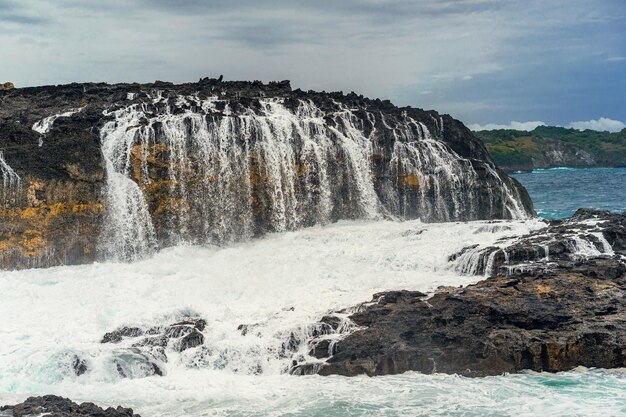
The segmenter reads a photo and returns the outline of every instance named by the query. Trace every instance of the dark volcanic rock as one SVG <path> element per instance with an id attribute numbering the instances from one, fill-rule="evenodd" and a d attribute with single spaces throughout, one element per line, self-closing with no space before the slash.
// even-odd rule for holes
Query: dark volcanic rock
<path id="1" fill-rule="evenodd" d="M 206 326 L 206 320 L 198 318 L 190 317 L 185 320 L 167 326 L 157 327 L 134 327 L 125 326 L 105 334 L 100 343 L 121 344 L 120 348 L 114 351 L 112 363 L 121 378 L 141 378 L 155 375 L 160 376 L 164 375 L 164 364 L 168 361 L 167 348 L 180 352 L 203 345 L 205 340 L 202 332 Z M 86 364 L 82 363 L 83 369 L 80 364 L 73 366 L 78 375 L 87 371 Z"/>
<path id="2" fill-rule="evenodd" d="M 103 337 L 101 343 L 117 343 L 121 341 L 126 337 L 137 337 L 143 335 L 145 332 L 145 330 L 138 327 L 124 327 L 117 329 L 112 332 L 106 333 Z"/>
<path id="3" fill-rule="evenodd" d="M 198 82 L 177 85 L 160 81 L 150 84 L 116 84 L 92 83 L 0 90 L 0 269 L 10 269 L 84 263 L 109 255 L 111 237 L 102 231 L 110 215 L 105 194 L 107 177 L 101 145 L 103 125 L 114 120 L 113 111 L 136 105 L 142 105 L 146 113 L 128 130 L 135 133 L 130 145 L 127 176 L 140 186 L 156 233 L 150 247 L 168 246 L 184 240 L 196 243 L 218 243 L 284 229 L 273 224 L 276 211 L 270 196 L 276 185 L 270 183 L 269 174 L 272 163 L 263 146 L 255 146 L 260 134 L 254 131 L 238 134 L 235 143 L 247 157 L 233 182 L 246 185 L 241 193 L 227 184 L 217 186 L 221 197 L 225 191 L 242 198 L 246 189 L 251 193 L 245 204 L 229 201 L 225 212 L 213 213 L 205 200 L 216 185 L 214 175 L 202 164 L 192 138 L 182 164 L 175 154 L 176 150 L 166 137 L 161 115 L 196 115 L 180 122 L 180 135 L 189 135 L 194 124 L 202 120 L 216 128 L 220 123 L 263 114 L 266 99 L 279 100 L 287 110 L 296 113 L 302 103 L 312 103 L 325 125 L 331 146 L 327 154 L 327 173 L 332 183 L 332 207 L 325 221 L 363 217 L 362 209 L 355 206 L 355 180 L 348 169 L 354 162 L 338 144 L 346 121 L 343 115 L 349 109 L 351 122 L 371 141 L 372 151 L 368 166 L 381 213 L 403 218 L 421 218 L 426 221 L 510 218 L 510 202 L 502 191 L 505 186 L 527 214 L 532 214 L 532 204 L 525 190 L 514 180 L 505 175 L 494 165 L 481 142 L 460 122 L 449 116 L 414 108 L 398 108 L 387 101 L 373 100 L 354 94 L 332 93 L 292 90 L 289 82 L 229 82 L 205 77 Z M 393 157 L 397 141 L 410 141 L 427 131 L 431 133 L 437 149 L 451 159 L 457 160 L 470 175 L 456 175 L 457 179 L 473 178 L 471 189 L 456 190 L 457 181 L 444 177 L 439 161 L 419 176 L 407 164 L 407 160 L 428 160 L 410 150 L 402 162 Z M 290 228 L 315 224 L 320 196 L 320 174 L 294 132 L 295 171 L 293 185 L 302 219 Z M 140 142 L 140 129 L 150 125 L 150 144 Z M 229 235 L 214 228 L 224 218 L 228 219 Z M 446 211 L 434 202 L 443 195 Z M 209 107 L 204 105 L 209 97 L 218 97 Z M 429 209 L 419 208 L 424 203 Z"/>
<path id="4" fill-rule="evenodd" d="M 375 295 L 374 304 L 349 317 L 356 324 L 363 327 L 338 342 L 332 355 L 318 372 L 323 375 L 338 374 L 351 376 L 359 374 L 380 375 L 400 373 L 411 370 L 427 373 L 456 373 L 468 376 L 486 376 L 528 369 L 553 372 L 569 370 L 577 366 L 613 368 L 626 366 L 626 264 L 614 258 L 590 261 L 582 271 L 555 271 L 549 274 L 493 278 L 465 288 L 439 292 L 429 299 L 409 294 L 389 303 L 384 294 Z"/>
<path id="5" fill-rule="evenodd" d="M 327 361 L 295 364 L 292 373 L 299 374 L 384 375 L 409 371 L 455 373 L 470 376 L 486 376 L 528 369 L 553 372 L 569 370 L 577 366 L 615 368 L 626 366 L 626 255 L 624 251 L 626 216 L 590 210 L 579 210 L 572 218 L 553 222 L 547 228 L 524 237 L 506 249 L 509 263 L 495 267 L 498 275 L 465 288 L 444 288 L 429 298 L 423 294 L 404 291 L 394 291 L 374 295 L 372 302 L 364 304 L 347 318 L 357 327 L 331 343 L 326 337 L 310 339 L 311 356 Z M 577 243 L 588 249 L 584 256 L 577 253 L 569 243 L 573 235 L 587 243 Z M 550 244 L 550 261 L 545 260 L 546 255 L 540 248 Z M 487 248 L 487 256 L 503 249 Z M 472 246 L 459 256 L 478 249 Z"/>
<path id="6" fill-rule="evenodd" d="M 46 395 L 38 397 L 30 397 L 22 403 L 16 405 L 0 407 L 0 416 L 13 417 L 29 417 L 43 415 L 47 417 L 141 417 L 137 414 L 134 414 L 133 409 L 120 407 L 103 409 L 90 402 L 86 402 L 79 405 L 66 398 L 53 395 Z"/>
<path id="7" fill-rule="evenodd" d="M 204 344 L 204 335 L 194 328 L 193 330 L 181 338 L 177 347 L 179 351 L 183 352 L 182 351 L 199 346 Z"/>
<path id="8" fill-rule="evenodd" d="M 541 229 L 499 247 L 484 247 L 473 245 L 452 256 L 449 261 L 457 262 L 459 272 L 476 275 L 503 275 L 521 272 L 548 271 L 556 267 L 574 267 L 590 257 L 599 256 L 626 255 L 626 215 L 588 209 L 579 209 L 571 218 L 550 221 L 546 228 Z"/>
<path id="9" fill-rule="evenodd" d="M 76 355 L 74 355 L 72 361 L 72 368 L 74 372 L 77 376 L 83 375 L 88 369 L 86 361 Z"/>

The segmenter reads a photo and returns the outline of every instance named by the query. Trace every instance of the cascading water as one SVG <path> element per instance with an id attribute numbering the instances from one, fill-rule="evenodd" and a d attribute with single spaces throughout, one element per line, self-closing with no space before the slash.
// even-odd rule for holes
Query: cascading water
<path id="1" fill-rule="evenodd" d="M 529 271 L 558 260 L 565 260 L 578 261 L 601 256 L 615 256 L 615 252 L 601 231 L 585 232 L 581 230 L 573 230 L 573 233 L 552 233 L 547 225 L 541 226 L 542 221 L 536 221 L 535 225 L 538 229 L 531 238 L 527 236 L 523 238 L 509 237 L 485 244 L 478 244 L 465 248 L 451 257 L 451 268 L 463 275 L 482 275 L 488 277 L 501 272 L 497 267 L 502 267 L 510 273 L 522 270 Z M 551 256 L 550 251 L 550 245 L 563 246 Z M 510 256 L 511 252 L 517 255 L 517 259 L 511 261 Z M 496 257 L 501 257 L 500 263 L 496 266 Z M 587 224 L 593 225 L 594 221 Z"/>
<path id="2" fill-rule="evenodd" d="M 43 136 L 49 133 L 53 126 L 55 121 L 59 118 L 64 118 L 69 117 L 73 115 L 82 111 L 83 107 L 79 108 L 71 109 L 65 112 L 57 114 L 52 115 L 44 118 L 32 125 L 32 129 L 41 135 L 38 142 L 39 146 L 43 146 Z"/>
<path id="3" fill-rule="evenodd" d="M 508 248 L 522 236 L 542 234 L 547 224 L 537 220 L 495 222 L 491 219 L 525 217 L 517 190 L 487 161 L 465 157 L 464 149 L 453 151 L 455 126 L 429 113 L 354 106 L 301 94 L 314 99 L 265 99 L 183 96 L 126 92 L 125 86 L 105 105 L 127 98 L 123 107 L 111 107 L 99 132 L 106 170 L 106 216 L 101 238 L 106 259 L 136 259 L 160 246 L 173 246 L 139 262 L 108 262 L 34 270 L 3 272 L 0 281 L 0 315 L 3 319 L 0 348 L 0 405 L 22 401 L 28 396 L 51 393 L 100 404 L 133 406 L 142 416 L 257 415 L 441 414 L 453 409 L 466 414 L 485 414 L 497 394 L 502 413 L 619 414 L 624 376 L 607 376 L 603 371 L 510 375 L 481 379 L 411 373 L 381 378 L 295 377 L 289 373 L 311 373 L 325 360 L 310 339 L 326 341 L 325 352 L 337 353 L 337 341 L 356 328 L 348 318 L 351 308 L 379 291 L 408 289 L 431 293 L 441 286 L 460 286 L 482 279 L 471 272 L 475 267 L 488 275 L 518 258 Z M 611 255 L 612 249 L 598 229 L 579 231 L 600 253 Z M 0 155 L 3 190 L 18 186 L 21 181 Z M 537 248 L 545 262 L 559 260 L 553 241 Z M 7 160 L 27 182 L 29 174 L 7 151 Z M 102 343 L 106 335 L 124 328 L 121 340 Z M 466 273 L 458 274 L 461 260 L 467 260 Z M 578 243 L 576 251 L 590 250 L 585 243 Z M 219 248 L 205 243 L 233 243 Z M 175 246 L 179 243 L 194 243 L 200 246 Z M 265 233 L 263 239 L 247 239 Z"/>
<path id="4" fill-rule="evenodd" d="M 4 155 L 2 151 L 0 151 L 0 174 L 2 178 L 2 187 L 0 191 L 0 203 L 3 203 L 10 198 L 13 193 L 16 189 L 20 187 L 21 179 L 19 175 L 8 165 L 4 158 Z"/>
<path id="5" fill-rule="evenodd" d="M 495 170 L 486 163 L 486 169 L 500 186 L 498 193 L 484 185 L 470 160 L 460 157 L 440 140 L 443 130 L 443 118 L 435 119 L 435 137 L 425 124 L 402 113 L 401 121 L 388 119 L 383 113 L 350 108 L 342 103 L 333 102 L 333 111 L 323 110 L 311 100 L 298 100 L 295 104 L 282 98 L 252 100 L 242 103 L 212 97 L 201 99 L 196 95 L 168 97 L 158 90 L 146 101 L 105 113 L 113 118 L 101 130 L 102 147 L 108 176 L 107 185 L 108 218 L 103 239 L 116 257 L 133 259 L 156 245 L 221 243 L 238 241 L 267 232 L 288 230 L 345 219 L 392 217 L 402 219 L 419 218 L 425 221 L 452 221 L 495 217 L 522 218 L 526 216 L 515 189 L 500 178 Z"/>
<path id="6" fill-rule="evenodd" d="M 100 248 L 105 252 L 105 256 L 111 259 L 119 259 L 134 260 L 150 251 L 155 245 L 154 231 L 146 203 L 142 192 L 137 183 L 129 177 L 132 166 L 129 151 L 129 144 L 134 138 L 124 130 L 118 128 L 118 122 L 107 122 L 101 130 L 102 144 L 102 151 L 105 163 L 107 174 L 106 199 L 107 203 L 107 212 L 102 234 Z M 133 114 L 127 114 L 127 123 L 137 122 Z"/>

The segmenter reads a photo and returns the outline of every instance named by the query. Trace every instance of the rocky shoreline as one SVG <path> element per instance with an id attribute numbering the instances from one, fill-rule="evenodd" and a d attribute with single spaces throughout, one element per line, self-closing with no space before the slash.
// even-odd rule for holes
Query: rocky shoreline
<path id="1" fill-rule="evenodd" d="M 78 404 L 66 398 L 53 395 L 46 395 L 37 397 L 30 397 L 23 402 L 15 405 L 10 405 L 0 406 L 0 417 L 32 417 L 36 416 L 49 417 L 142 417 L 134 413 L 132 409 L 119 406 L 115 408 L 111 407 L 104 409 L 90 402 L 86 402 Z"/>
<path id="2" fill-rule="evenodd" d="M 553 372 L 570 370 L 578 366 L 605 368 L 626 367 L 626 213 L 621 215 L 580 209 L 572 219 L 551 222 L 547 229 L 531 234 L 502 249 L 489 248 L 476 252 L 481 264 L 494 252 L 511 253 L 494 262 L 494 276 L 464 288 L 443 288 L 430 297 L 419 292 L 395 291 L 375 294 L 370 302 L 356 307 L 349 318 L 356 327 L 339 340 L 329 343 L 329 336 L 322 335 L 309 341 L 311 352 L 319 361 L 295 365 L 291 372 L 298 374 L 383 375 L 414 371 L 425 373 L 451 373 L 475 377 L 530 370 Z M 596 250 L 595 255 L 588 246 L 585 257 L 574 250 L 576 244 L 568 245 L 567 235 L 575 231 L 578 242 L 586 242 Z M 549 247 L 551 255 L 547 256 L 544 247 Z M 475 273 L 484 273 L 484 269 L 478 268 Z"/>

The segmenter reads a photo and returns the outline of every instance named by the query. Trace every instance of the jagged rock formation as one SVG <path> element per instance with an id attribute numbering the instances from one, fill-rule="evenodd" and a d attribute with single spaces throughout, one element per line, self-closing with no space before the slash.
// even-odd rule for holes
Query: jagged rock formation
<path id="1" fill-rule="evenodd" d="M 466 248 L 449 259 L 456 264 L 456 269 L 462 274 L 491 276 L 551 269 L 556 266 L 573 265 L 590 258 L 605 255 L 612 256 L 616 254 L 626 255 L 626 216 L 597 210 L 579 209 L 571 218 L 549 221 L 547 226 L 519 239 L 504 239 L 495 243 L 498 245 L 485 247 L 478 245 Z"/>
<path id="2" fill-rule="evenodd" d="M 0 92 L 0 268 L 24 268 L 90 262 L 98 258 L 135 259 L 159 247 L 185 242 L 200 244 L 230 242 L 257 236 L 269 231 L 280 231 L 343 219 L 385 217 L 439 221 L 524 217 L 532 214 L 532 203 L 522 186 L 499 171 L 491 161 L 483 145 L 459 121 L 432 111 L 395 107 L 389 101 L 372 100 L 353 94 L 305 92 L 291 89 L 289 83 L 226 82 L 206 78 L 197 83 L 175 85 L 163 82 L 148 84 L 84 84 L 16 89 Z"/>
<path id="3" fill-rule="evenodd" d="M 362 374 L 377 375 L 400 373 L 411 370 L 427 373 L 442 372 L 473 376 L 495 375 L 527 369 L 553 372 L 569 370 L 577 366 L 615 368 L 626 366 L 626 230 L 626 216 L 581 210 L 574 218 L 552 225 L 542 237 L 552 243 L 551 233 L 568 233 L 574 228 L 583 234 L 593 233 L 585 229 L 598 226 L 611 245 L 611 252 L 600 253 L 598 239 L 589 239 L 598 251 L 573 259 L 566 249 L 567 243 L 556 242 L 562 250 L 556 252 L 549 262 L 544 262 L 544 254 L 535 250 L 540 234 L 521 239 L 510 252 L 510 261 L 524 263 L 528 267 L 496 268 L 500 275 L 463 288 L 443 288 L 430 298 L 419 292 L 397 291 L 375 294 L 371 302 L 357 308 L 357 312 L 349 316 L 355 327 L 330 345 L 325 335 L 310 340 L 311 354 L 321 361 L 296 365 L 294 373 L 310 373 L 352 375 Z"/>
<path id="4" fill-rule="evenodd" d="M 167 326 L 156 326 L 144 328 L 138 327 L 122 327 L 104 335 L 100 343 L 122 344 L 115 352 L 111 363 L 121 378 L 138 378 L 155 375 L 164 376 L 163 365 L 168 362 L 168 350 L 180 352 L 203 345 L 204 341 L 203 331 L 206 325 L 206 321 L 196 317 L 188 317 L 187 319 Z M 81 368 L 74 367 L 77 377 L 90 370 L 86 364 Z M 78 358 L 79 363 L 84 363 L 83 359 Z"/>
<path id="5" fill-rule="evenodd" d="M 0 417 L 22 417 L 39 416 L 62 417 L 141 417 L 134 413 L 132 409 L 119 406 L 115 408 L 110 407 L 106 409 L 99 407 L 92 403 L 88 402 L 78 404 L 66 398 L 53 395 L 47 395 L 36 397 L 30 397 L 22 403 L 10 406 L 8 405 L 0 407 Z"/>

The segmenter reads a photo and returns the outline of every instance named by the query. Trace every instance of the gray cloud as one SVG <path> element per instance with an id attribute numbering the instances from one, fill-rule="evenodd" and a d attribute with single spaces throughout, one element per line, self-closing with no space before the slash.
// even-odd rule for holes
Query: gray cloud
<path id="1" fill-rule="evenodd" d="M 20 6 L 20 4 L 14 1 L 0 0 L 0 24 L 7 25 L 5 24 L 26 25 L 41 25 L 48 21 L 46 18 L 29 13 L 28 9 Z"/>
<path id="2" fill-rule="evenodd" d="M 564 0 L 541 1 L 485 0 L 266 0 L 219 1 L 215 0 L 111 0 L 104 2 L 73 0 L 28 0 L 14 1 L 0 0 L 0 74 L 20 85 L 29 85 L 93 80 L 114 82 L 165 79 L 177 82 L 193 80 L 203 76 L 224 74 L 227 79 L 292 79 L 293 85 L 306 89 L 357 91 L 366 95 L 390 98 L 399 104 L 438 108 L 474 123 L 503 122 L 514 120 L 556 120 L 563 117 L 553 102 L 558 98 L 551 83 L 569 83 L 570 95 L 591 83 L 591 77 L 568 76 L 558 72 L 591 71 L 588 64 L 626 55 L 623 43 L 625 33 L 619 19 L 626 16 L 622 0 Z M 626 62 L 610 60 L 614 83 Z M 573 115 L 566 120 L 583 120 L 599 117 L 597 113 Z M 605 116 L 623 120 L 623 115 L 602 111 Z M 551 98 L 541 91 L 553 91 Z"/>

